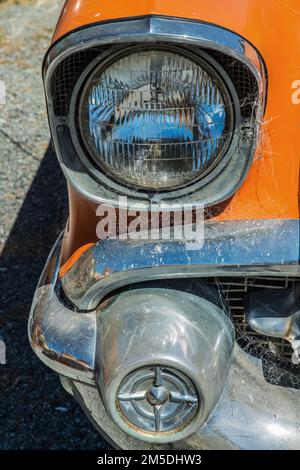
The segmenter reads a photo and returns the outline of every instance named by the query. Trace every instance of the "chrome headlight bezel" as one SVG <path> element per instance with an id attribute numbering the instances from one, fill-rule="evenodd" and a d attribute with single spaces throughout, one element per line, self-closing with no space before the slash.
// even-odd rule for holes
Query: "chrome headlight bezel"
<path id="1" fill-rule="evenodd" d="M 265 105 L 267 80 L 264 63 L 256 49 L 248 42 L 235 33 L 216 26 L 191 20 L 154 16 L 150 16 L 88 26 L 63 38 L 53 45 L 46 56 L 44 64 L 44 77 L 50 125 L 55 148 L 63 171 L 74 188 L 86 197 L 96 203 L 105 203 L 119 206 L 119 196 L 127 196 L 129 205 L 133 201 L 140 210 L 150 209 L 151 203 L 155 203 L 158 208 L 166 203 L 191 204 L 199 203 L 205 206 L 212 206 L 227 199 L 235 193 L 246 177 L 254 155 L 259 128 Z M 217 60 L 221 57 L 228 63 L 242 68 L 251 80 L 255 91 L 255 98 L 250 106 L 251 110 L 246 119 L 243 115 L 235 133 L 236 146 L 223 168 L 208 182 L 205 178 L 199 181 L 199 186 L 191 184 L 177 190 L 147 193 L 134 188 L 121 185 L 105 175 L 100 179 L 94 164 L 86 154 L 82 155 L 74 144 L 73 111 L 71 105 L 70 88 L 73 94 L 80 75 L 73 74 L 70 81 L 70 73 L 80 60 L 86 72 L 92 61 L 103 52 L 108 56 L 121 46 L 125 48 L 129 45 L 162 44 L 176 45 L 196 53 L 200 50 Z M 55 87 L 59 86 L 63 78 L 62 91 Z M 239 95 L 239 107 L 244 106 Z M 61 99 L 66 97 L 67 101 L 61 103 Z"/>
<path id="2" fill-rule="evenodd" d="M 91 168 L 89 162 L 93 164 L 92 171 L 93 177 L 102 183 L 110 186 L 114 184 L 118 186 L 118 191 L 129 196 L 133 190 L 138 192 L 140 196 L 151 199 L 156 191 L 160 196 L 167 192 L 173 198 L 183 194 L 196 191 L 203 186 L 209 183 L 225 166 L 235 150 L 238 142 L 238 129 L 241 124 L 241 118 L 238 97 L 234 86 L 229 76 L 217 61 L 201 50 L 193 50 L 175 45 L 166 44 L 154 45 L 144 45 L 137 44 L 124 47 L 116 48 L 108 54 L 102 53 L 92 61 L 79 78 L 73 92 L 70 108 L 70 114 L 73 119 L 71 123 L 71 133 L 74 144 L 80 158 L 85 166 Z M 195 62 L 215 79 L 228 105 L 228 116 L 229 126 L 228 135 L 218 158 L 214 161 L 198 175 L 183 184 L 176 186 L 156 189 L 152 188 L 144 188 L 125 179 L 112 173 L 109 168 L 101 165 L 96 155 L 92 152 L 83 128 L 82 119 L 82 102 L 93 78 L 98 73 L 105 70 L 118 60 L 136 52 L 140 53 L 144 51 L 155 51 L 157 50 L 171 52 Z"/>

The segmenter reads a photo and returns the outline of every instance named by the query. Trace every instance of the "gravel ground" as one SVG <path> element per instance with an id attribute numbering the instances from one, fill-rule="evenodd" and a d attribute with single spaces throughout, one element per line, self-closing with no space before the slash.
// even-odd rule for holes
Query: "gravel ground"
<path id="1" fill-rule="evenodd" d="M 0 79 L 6 84 L 6 103 L 0 106 L 0 251 L 0 333 L 6 344 L 6 365 L 0 365 L 0 449 L 109 449 L 108 445 L 93 428 L 77 404 L 61 387 L 58 377 L 42 364 L 30 349 L 27 337 L 27 322 L 31 301 L 37 281 L 50 249 L 65 222 L 66 216 L 66 190 L 65 183 L 55 157 L 49 145 L 49 135 L 41 77 L 41 65 L 62 0 L 0 0 Z"/>

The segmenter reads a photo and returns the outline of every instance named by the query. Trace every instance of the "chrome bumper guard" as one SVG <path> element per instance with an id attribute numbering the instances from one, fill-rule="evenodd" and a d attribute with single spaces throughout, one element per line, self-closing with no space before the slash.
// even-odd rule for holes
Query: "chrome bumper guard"
<path id="1" fill-rule="evenodd" d="M 61 237 L 56 243 L 49 257 L 35 294 L 29 321 L 29 334 L 31 345 L 38 356 L 44 363 L 62 376 L 66 387 L 88 411 L 92 421 L 123 448 L 152 448 L 157 445 L 144 443 L 128 436 L 108 416 L 96 385 L 95 369 L 97 337 L 97 319 L 96 308 L 105 295 L 118 287 L 138 281 L 149 279 L 219 275 L 271 274 L 290 275 L 299 274 L 299 221 L 287 221 L 237 222 L 230 226 L 226 223 L 218 224 L 218 229 L 210 224 L 210 237 L 205 236 L 205 246 L 198 252 L 185 250 L 185 246 L 179 242 L 126 242 L 111 240 L 100 242 L 82 256 L 64 277 L 63 287 L 66 294 L 73 294 L 72 302 L 77 305 L 73 309 L 60 298 L 60 285 L 58 278 Z M 220 400 L 204 425 L 191 436 L 173 444 L 174 448 L 213 449 L 300 449 L 300 391 L 271 385 L 265 381 L 260 360 L 253 358 L 235 345 L 228 376 Z M 100 309 L 106 309 L 105 303 Z"/>

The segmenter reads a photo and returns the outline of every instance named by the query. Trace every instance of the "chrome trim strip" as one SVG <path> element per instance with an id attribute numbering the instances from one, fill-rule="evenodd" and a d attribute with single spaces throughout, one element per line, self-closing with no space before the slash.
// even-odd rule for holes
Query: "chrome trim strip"
<path id="1" fill-rule="evenodd" d="M 110 239 L 100 241 L 84 253 L 81 257 L 64 276 L 61 281 L 64 292 L 77 308 L 84 310 L 95 309 L 102 299 L 112 291 L 123 286 L 142 281 L 158 279 L 219 276 L 292 275 L 299 275 L 299 220 L 266 220 L 215 222 L 206 222 L 204 230 L 204 243 L 202 249 L 192 250 L 187 249 L 185 242 L 168 240 L 145 241 Z"/>
<path id="2" fill-rule="evenodd" d="M 103 44 L 121 44 L 125 42 L 144 42 L 165 41 L 183 44 L 191 44 L 220 51 L 241 61 L 248 66 L 255 76 L 258 82 L 260 91 L 265 99 L 266 73 L 261 57 L 253 45 L 237 34 L 233 32 L 218 26 L 189 19 L 155 16 L 148 16 L 143 18 L 133 18 L 128 20 L 107 22 L 89 26 L 69 34 L 53 45 L 48 52 L 45 61 L 45 81 L 49 83 L 51 72 L 61 60 L 77 51 Z"/>

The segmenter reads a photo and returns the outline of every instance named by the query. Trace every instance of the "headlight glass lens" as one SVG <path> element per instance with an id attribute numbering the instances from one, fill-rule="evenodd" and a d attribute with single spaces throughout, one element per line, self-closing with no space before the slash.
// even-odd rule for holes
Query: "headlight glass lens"
<path id="1" fill-rule="evenodd" d="M 220 161 L 227 147 L 232 131 L 232 114 L 229 96 L 222 82 L 212 68 L 203 61 L 180 55 L 177 51 L 156 49 L 137 51 L 118 58 L 110 65 L 97 67 L 85 85 L 80 102 L 80 114 L 79 121 L 82 138 L 90 154 L 97 163 L 107 174 L 121 182 L 141 189 L 162 190 L 177 188 L 198 179 Z"/>

